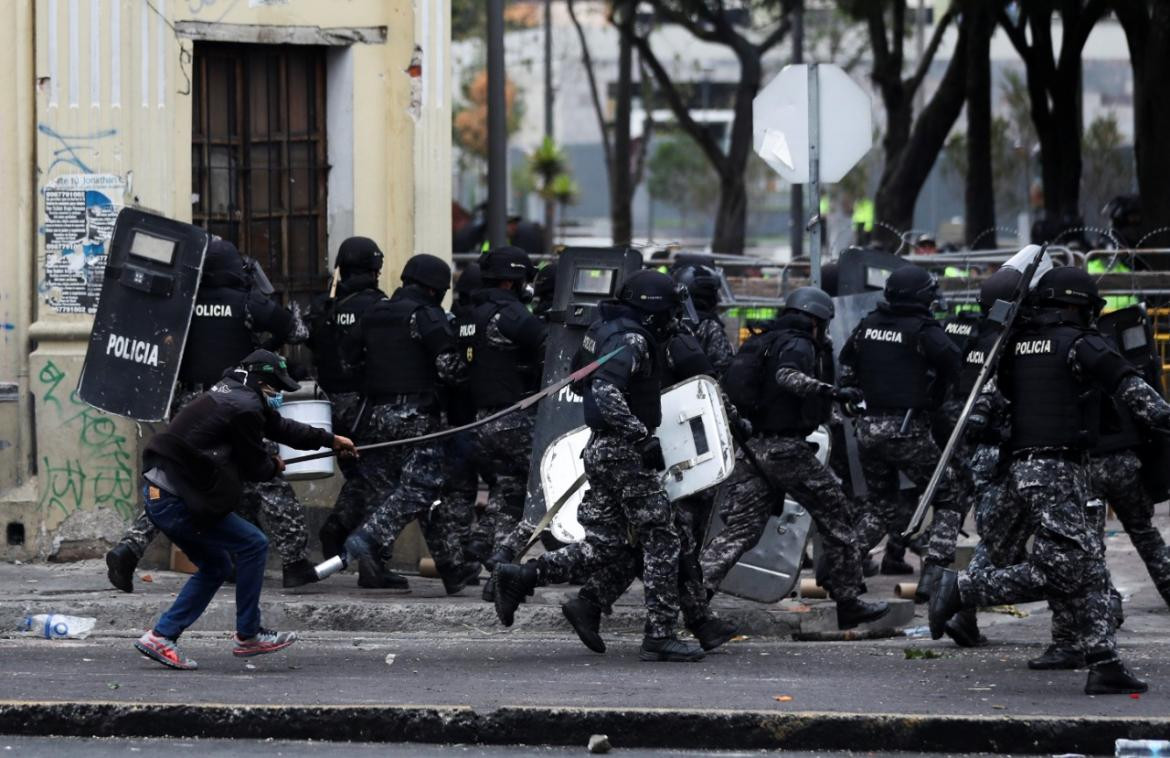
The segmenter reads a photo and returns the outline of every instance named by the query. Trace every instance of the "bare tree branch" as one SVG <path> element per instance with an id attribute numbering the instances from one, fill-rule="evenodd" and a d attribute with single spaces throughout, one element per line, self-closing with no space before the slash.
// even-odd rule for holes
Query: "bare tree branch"
<path id="1" fill-rule="evenodd" d="M 722 43 L 721 37 L 711 29 L 705 28 L 684 13 L 666 6 L 665 4 L 660 4 L 655 7 L 668 22 L 684 27 L 691 35 L 708 42 Z"/>
<path id="2" fill-rule="evenodd" d="M 612 147 L 607 127 L 605 116 L 600 99 L 592 59 L 584 32 L 575 11 L 574 0 L 567 0 L 566 4 L 570 18 L 579 38 L 582 52 L 582 61 L 586 71 L 592 103 L 599 126 L 607 173 L 612 169 Z"/>
<path id="3" fill-rule="evenodd" d="M 936 55 L 945 32 L 955 17 L 954 6 L 951 5 L 936 25 L 931 38 L 922 58 L 918 63 L 915 72 L 905 83 L 908 97 L 913 98 L 921 85 Z"/>
<path id="4" fill-rule="evenodd" d="M 757 54 L 761 56 L 783 41 L 790 31 L 792 26 L 790 16 L 786 14 L 777 28 L 762 41 L 756 48 Z"/>
<path id="5" fill-rule="evenodd" d="M 1022 59 L 1026 62 L 1030 60 L 1032 53 L 1032 48 L 1028 45 L 1023 28 L 1023 17 L 1019 26 L 1014 25 L 1004 9 L 1000 8 L 997 13 L 997 15 L 1000 25 L 1006 32 L 1013 46 Z"/>

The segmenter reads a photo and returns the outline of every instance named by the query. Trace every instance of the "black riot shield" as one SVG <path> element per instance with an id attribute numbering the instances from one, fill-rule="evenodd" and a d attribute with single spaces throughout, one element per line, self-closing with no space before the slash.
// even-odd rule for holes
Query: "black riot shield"
<path id="1" fill-rule="evenodd" d="M 614 298 L 625 278 L 641 269 L 642 257 L 638 252 L 627 248 L 567 248 L 559 256 L 553 304 L 549 314 L 549 325 L 542 383 L 543 388 L 570 373 L 571 363 L 580 345 L 585 332 L 595 319 L 597 303 Z M 544 452 L 552 442 L 584 423 L 582 400 L 567 388 L 543 400 L 538 407 L 524 516 L 536 522 L 546 510 L 540 473 Z"/>
<path id="2" fill-rule="evenodd" d="M 163 421 L 168 414 L 196 297 L 208 236 L 204 229 L 132 208 L 120 211 L 113 231 L 102 290 L 77 391 L 80 398 L 94 407 L 141 421 Z"/>
<path id="3" fill-rule="evenodd" d="M 893 270 L 908 265 L 906 260 L 896 255 L 881 250 L 851 247 L 843 251 L 837 261 L 837 295 L 843 296 L 883 290 L 887 279 Z"/>
<path id="4" fill-rule="evenodd" d="M 1110 339 L 1126 359 L 1141 372 L 1144 379 L 1161 392 L 1161 361 L 1158 354 L 1151 325 L 1144 306 L 1136 305 L 1107 313 L 1098 319 L 1098 328 L 1103 335 Z"/>

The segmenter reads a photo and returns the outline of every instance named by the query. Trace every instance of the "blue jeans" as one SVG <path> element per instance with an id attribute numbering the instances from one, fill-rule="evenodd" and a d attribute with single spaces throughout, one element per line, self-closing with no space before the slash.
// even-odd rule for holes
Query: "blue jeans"
<path id="1" fill-rule="evenodd" d="M 197 520 L 182 499 L 164 490 L 157 490 L 160 496 L 152 500 L 149 485 L 143 487 L 146 512 L 152 522 L 178 546 L 199 569 L 185 584 L 171 607 L 163 613 L 154 630 L 159 635 L 175 639 L 200 617 L 220 587 L 231 574 L 234 562 L 236 573 L 236 631 L 242 637 L 253 637 L 260 629 L 259 602 L 269 540 L 257 527 L 233 513 L 213 522 Z"/>

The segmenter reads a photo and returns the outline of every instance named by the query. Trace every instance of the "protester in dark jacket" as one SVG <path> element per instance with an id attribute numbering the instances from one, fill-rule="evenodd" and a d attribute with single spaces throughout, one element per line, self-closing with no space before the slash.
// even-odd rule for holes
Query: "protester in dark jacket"
<path id="1" fill-rule="evenodd" d="M 357 452 L 349 439 L 279 416 L 280 390 L 295 391 L 299 386 L 288 374 L 284 359 L 268 350 L 256 350 L 179 413 L 165 432 L 156 435 L 147 445 L 143 457 L 143 494 L 148 517 L 199 567 L 157 624 L 134 643 L 142 654 L 174 669 L 195 669 L 196 663 L 182 654 L 176 640 L 201 615 L 235 565 L 237 618 L 234 655 L 244 657 L 277 651 L 295 643 L 295 633 L 266 630 L 260 624 L 259 600 L 269 541 L 259 529 L 234 513 L 240 501 L 243 481 L 266 481 L 284 470 L 283 460 L 268 453 L 263 442 L 266 437 L 294 448 L 308 450 L 326 446 L 347 455 Z"/>

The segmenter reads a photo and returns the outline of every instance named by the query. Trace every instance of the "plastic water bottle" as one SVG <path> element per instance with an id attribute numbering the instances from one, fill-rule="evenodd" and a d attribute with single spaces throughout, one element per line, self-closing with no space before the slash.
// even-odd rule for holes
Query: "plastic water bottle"
<path id="1" fill-rule="evenodd" d="M 1146 739 L 1139 740 L 1119 739 L 1115 741 L 1115 756 L 1170 756 L 1170 740 Z"/>
<path id="2" fill-rule="evenodd" d="M 25 617 L 21 630 L 28 635 L 52 639 L 85 639 L 96 625 L 96 619 L 91 617 L 79 617 L 56 614 L 38 614 Z"/>

